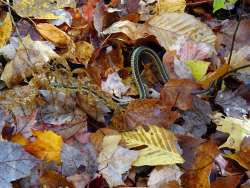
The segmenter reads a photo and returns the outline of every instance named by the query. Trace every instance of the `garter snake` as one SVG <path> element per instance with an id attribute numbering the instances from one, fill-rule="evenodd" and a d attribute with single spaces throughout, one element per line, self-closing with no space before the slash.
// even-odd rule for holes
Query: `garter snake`
<path id="1" fill-rule="evenodd" d="M 140 99 L 144 99 L 149 97 L 148 86 L 144 83 L 140 73 L 140 69 L 141 57 L 145 55 L 148 55 L 148 57 L 152 58 L 153 62 L 153 63 L 156 67 L 159 74 L 160 79 L 165 83 L 166 82 L 169 80 L 169 75 L 164 65 L 161 61 L 158 55 L 151 49 L 144 46 L 139 46 L 133 50 L 130 61 L 132 70 L 132 76 L 133 78 L 139 93 Z"/>

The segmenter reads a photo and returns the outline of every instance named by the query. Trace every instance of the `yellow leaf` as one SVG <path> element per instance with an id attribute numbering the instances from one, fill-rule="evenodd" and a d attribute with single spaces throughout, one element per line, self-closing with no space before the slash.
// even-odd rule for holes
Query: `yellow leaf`
<path id="1" fill-rule="evenodd" d="M 94 51 L 94 47 L 89 43 L 85 41 L 80 41 L 82 42 L 77 42 L 76 45 L 76 49 L 75 54 L 76 58 L 80 61 L 80 63 L 87 65 Z"/>
<path id="2" fill-rule="evenodd" d="M 176 11 L 180 12 L 184 12 L 184 10 L 186 6 L 186 1 L 184 0 L 158 0 L 157 7 L 157 11 L 160 15 L 160 13 L 171 12 L 176 12 Z"/>
<path id="3" fill-rule="evenodd" d="M 29 142 L 28 141 L 23 135 L 24 134 L 19 133 L 17 134 L 15 134 L 11 139 L 12 142 L 19 144 L 24 146 L 25 145 Z"/>
<path id="4" fill-rule="evenodd" d="M 54 19 L 61 18 L 52 12 L 55 10 L 61 9 L 65 7 L 70 7 L 75 8 L 76 6 L 75 0 L 66 0 L 68 1 L 62 0 L 37 0 L 14 0 L 13 3 L 13 7 L 17 14 L 22 17 L 33 17 L 37 19 Z"/>
<path id="5" fill-rule="evenodd" d="M 26 151 L 27 151 L 42 160 L 53 161 L 60 162 L 60 155 L 63 142 L 62 138 L 58 135 L 55 133 L 51 131 L 34 131 L 32 132 L 36 139 L 34 142 L 30 143 L 25 146 Z"/>
<path id="6" fill-rule="evenodd" d="M 122 133 L 122 140 L 126 145 L 128 148 L 132 148 L 142 146 L 148 146 L 145 148 L 140 150 L 140 154 L 138 158 L 133 165 L 136 166 L 150 165 L 151 166 L 162 165 L 166 165 L 179 163 L 183 163 L 184 161 L 177 148 L 177 142 L 175 137 L 173 133 L 163 128 L 158 127 L 153 125 L 148 126 L 149 130 L 147 131 L 142 127 L 138 127 L 136 131 L 126 132 Z"/>
<path id="7" fill-rule="evenodd" d="M 218 79 L 226 73 L 227 73 L 229 69 L 229 65 L 228 64 L 224 64 L 221 66 L 215 71 L 207 75 L 201 80 L 198 83 L 205 89 L 207 89 L 213 81 L 217 80 Z"/>
<path id="8" fill-rule="evenodd" d="M 56 27 L 56 26 L 46 23 L 41 23 L 36 25 L 36 28 L 41 35 L 46 39 L 54 43 L 56 46 L 64 48 L 66 47 L 70 44 L 71 40 L 69 36 L 64 32 Z"/>
<path id="9" fill-rule="evenodd" d="M 245 136 L 250 136 L 250 120 L 246 119 L 239 119 L 231 117 L 224 117 L 221 113 L 217 113 L 213 116 L 213 120 L 217 125 L 217 130 L 224 132 L 231 134 L 230 135 L 227 140 L 228 141 L 219 147 L 227 147 L 235 149 L 237 151 L 241 150 L 240 149 L 240 145 L 242 141 Z"/>
<path id="10" fill-rule="evenodd" d="M 210 64 L 210 62 L 203 61 L 197 60 L 188 60 L 186 63 L 189 68 L 191 69 L 193 77 L 197 80 L 201 80 L 205 75 L 207 72 L 208 68 Z"/>
<path id="11" fill-rule="evenodd" d="M 11 17 L 10 17 L 9 13 L 8 13 L 5 18 L 3 22 L 0 26 L 0 48 L 4 46 L 11 35 L 12 27 Z"/>

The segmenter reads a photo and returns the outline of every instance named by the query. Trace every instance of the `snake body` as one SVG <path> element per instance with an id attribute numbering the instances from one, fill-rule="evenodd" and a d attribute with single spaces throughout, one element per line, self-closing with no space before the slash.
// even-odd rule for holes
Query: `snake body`
<path id="1" fill-rule="evenodd" d="M 153 60 L 153 62 L 156 67 L 158 72 L 161 79 L 164 83 L 168 81 L 169 79 L 169 75 L 165 67 L 162 63 L 158 55 L 151 49 L 147 47 L 143 46 L 140 46 L 133 50 L 130 61 L 132 70 L 132 76 L 137 87 L 139 93 L 140 99 L 144 99 L 149 97 L 149 94 L 147 85 L 144 83 L 140 74 L 140 70 L 139 69 L 141 61 L 141 57 L 144 55 L 146 55 L 150 56 Z"/>

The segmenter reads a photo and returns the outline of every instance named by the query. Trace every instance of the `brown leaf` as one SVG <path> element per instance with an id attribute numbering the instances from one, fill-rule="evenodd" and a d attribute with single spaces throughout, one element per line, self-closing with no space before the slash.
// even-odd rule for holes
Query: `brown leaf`
<path id="1" fill-rule="evenodd" d="M 189 187 L 196 188 L 210 188 L 210 184 L 209 177 L 212 167 L 213 162 L 215 157 L 218 153 L 219 151 L 217 145 L 215 144 L 211 141 L 208 141 L 204 143 L 195 148 L 195 159 L 191 168 L 192 169 L 187 170 L 181 178 L 182 180 L 182 186 L 185 188 L 191 188 Z"/>
<path id="2" fill-rule="evenodd" d="M 40 178 L 40 181 L 41 185 L 48 188 L 63 187 L 74 188 L 74 185 L 72 183 L 68 182 L 66 178 L 57 172 L 53 171 L 47 171 L 49 172 L 45 172 Z"/>
<path id="3" fill-rule="evenodd" d="M 66 48 L 70 44 L 71 40 L 69 36 L 64 32 L 53 25 L 46 23 L 41 23 L 36 25 L 36 28 L 41 35 L 46 39 L 52 42 L 57 46 L 62 48 Z"/>
<path id="4" fill-rule="evenodd" d="M 239 184 L 242 177 L 242 175 L 235 175 L 235 176 L 219 177 L 213 182 L 211 184 L 211 188 L 236 188 L 238 184 Z"/>
<path id="5" fill-rule="evenodd" d="M 192 93 L 192 91 L 199 88 L 199 85 L 192 81 L 193 80 L 183 79 L 176 80 L 178 79 L 174 80 L 170 80 L 166 83 L 164 87 L 161 91 L 161 98 L 160 96 L 161 105 L 167 106 L 168 108 L 177 107 L 182 110 L 187 110 L 191 108 L 192 106 L 192 101 L 193 101 L 191 93 Z"/>
<path id="6" fill-rule="evenodd" d="M 169 107 L 167 106 L 160 105 L 160 101 L 157 99 L 147 99 L 145 100 L 137 100 L 133 101 L 128 105 L 127 110 L 126 110 L 124 115 L 124 119 L 127 125 L 126 129 L 132 129 L 138 126 L 139 125 L 155 125 L 163 127 L 169 127 L 178 117 L 178 113 L 176 112 L 170 111 Z"/>

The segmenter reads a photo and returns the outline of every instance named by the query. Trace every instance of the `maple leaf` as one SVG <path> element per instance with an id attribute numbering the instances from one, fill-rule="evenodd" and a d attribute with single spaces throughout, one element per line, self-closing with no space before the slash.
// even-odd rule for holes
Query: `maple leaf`
<path id="1" fill-rule="evenodd" d="M 239 119 L 230 117 L 226 117 L 224 116 L 220 113 L 215 113 L 212 119 L 217 125 L 217 130 L 231 134 L 227 140 L 228 141 L 219 147 L 223 148 L 221 147 L 227 147 L 235 149 L 237 151 L 241 150 L 240 149 L 240 145 L 244 137 L 250 135 L 250 120 L 246 119 Z"/>
<path id="2" fill-rule="evenodd" d="M 24 150 L 20 145 L 9 142 L 4 141 L 0 141 L 0 147 L 1 151 L 0 160 L 0 187 L 5 188 L 12 188 L 12 186 L 10 182 L 22 178 L 29 176 L 31 172 L 31 169 L 37 164 L 35 163 L 36 159 L 35 158 L 26 152 Z"/>
<path id="3" fill-rule="evenodd" d="M 150 130 L 146 131 L 143 127 L 138 127 L 135 131 L 131 131 L 122 133 L 122 140 L 128 148 L 133 148 L 141 146 L 148 146 L 145 148 L 140 150 L 139 158 L 132 164 L 135 166 L 139 166 L 148 165 L 152 166 L 159 165 L 166 165 L 179 163 L 183 163 L 184 161 L 180 154 L 178 150 L 177 141 L 173 133 L 163 128 L 158 127 L 154 125 L 149 125 L 148 128 Z"/>
<path id="4" fill-rule="evenodd" d="M 36 140 L 30 143 L 25 146 L 25 150 L 42 160 L 52 161 L 61 162 L 60 152 L 61 152 L 63 140 L 62 140 L 61 136 L 58 136 L 58 135 L 51 131 L 34 131 L 32 132 L 36 139 Z"/>

